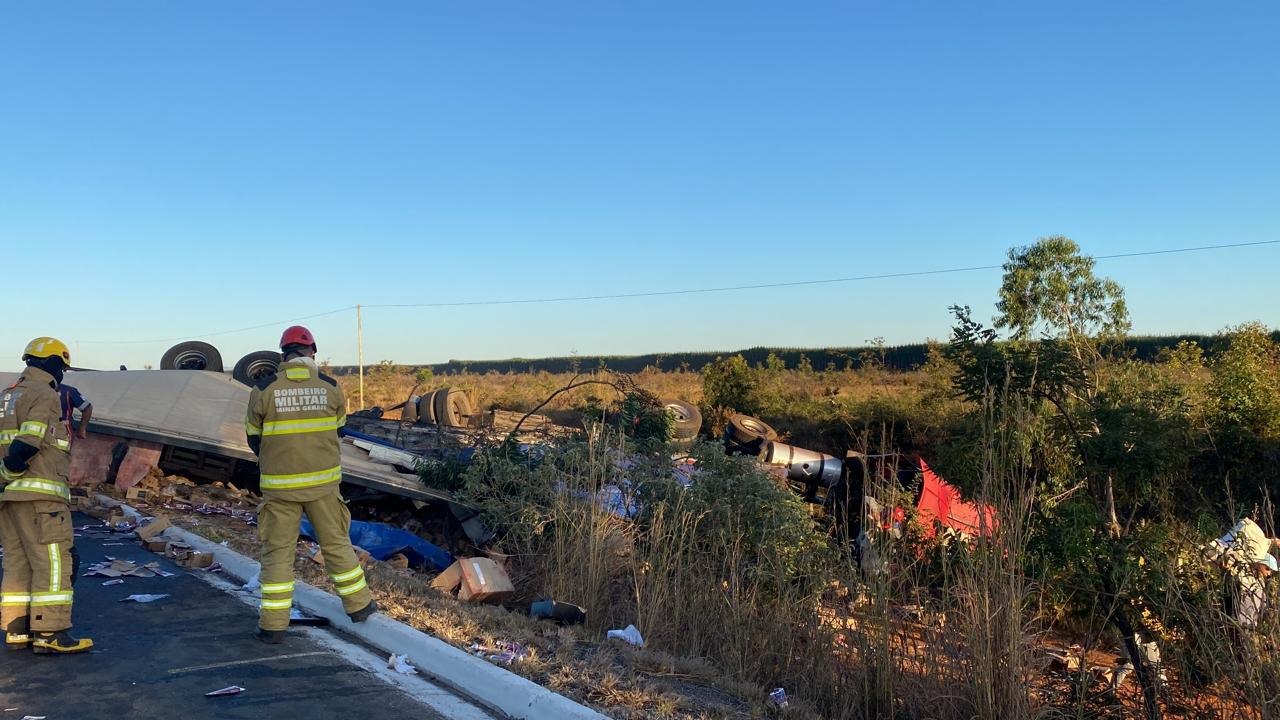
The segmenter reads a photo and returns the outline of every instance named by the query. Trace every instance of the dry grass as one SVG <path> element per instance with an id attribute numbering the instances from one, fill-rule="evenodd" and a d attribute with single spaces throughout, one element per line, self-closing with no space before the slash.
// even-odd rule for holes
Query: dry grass
<path id="1" fill-rule="evenodd" d="M 842 453 L 844 448 L 882 442 L 874 433 L 888 422 L 900 443 L 924 448 L 939 436 L 940 429 L 958 409 L 945 387 L 947 368 L 930 365 L 915 371 L 890 371 L 873 366 L 854 370 L 805 371 L 756 369 L 763 406 L 759 415 L 782 432 L 784 440 L 827 452 Z M 465 390 L 478 410 L 500 409 L 525 412 L 533 409 L 575 377 L 569 374 L 535 373 L 460 373 L 418 381 L 410 371 L 391 363 L 368 369 L 365 380 L 365 406 L 389 408 L 405 401 L 412 394 L 423 394 L 446 386 Z M 664 399 L 678 399 L 697 404 L 703 404 L 703 376 L 697 372 L 645 370 L 628 376 L 638 387 Z M 619 399 L 611 389 L 589 386 L 558 396 L 542 410 L 563 422 L 580 421 L 582 409 L 610 405 Z M 704 431 L 714 436 L 723 431 L 723 414 L 704 406 Z M 337 378 L 353 409 L 357 409 L 358 379 L 351 374 Z"/>
<path id="2" fill-rule="evenodd" d="M 508 667 L 512 671 L 574 699 L 597 707 L 611 717 L 632 720 L 656 717 L 684 720 L 716 720 L 749 714 L 757 689 L 727 680 L 704 662 L 602 641 L 603 635 L 582 627 L 562 627 L 495 606 L 464 603 L 429 587 L 432 575 L 393 568 L 384 563 L 372 560 L 365 570 L 373 593 L 384 615 L 432 635 L 464 650 L 476 643 L 489 646 L 515 641 L 530 650 L 527 658 Z M 244 524 L 228 517 L 172 516 L 174 524 L 216 541 L 226 541 L 233 550 L 256 558 L 259 547 L 255 532 L 244 532 Z M 300 556 L 295 563 L 296 578 L 332 592 L 331 583 L 321 564 Z"/>

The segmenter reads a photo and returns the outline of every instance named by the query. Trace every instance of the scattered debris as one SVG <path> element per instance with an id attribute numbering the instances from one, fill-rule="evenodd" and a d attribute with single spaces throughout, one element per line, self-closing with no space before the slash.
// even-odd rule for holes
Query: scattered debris
<path id="1" fill-rule="evenodd" d="M 105 523 L 108 529 L 117 532 L 131 532 L 135 530 L 137 526 L 136 521 L 126 514 L 120 506 L 111 508 L 107 511 Z"/>
<path id="2" fill-rule="evenodd" d="M 621 630 L 616 629 L 608 630 L 606 635 L 607 639 L 619 639 L 638 647 L 643 647 L 645 643 L 640 631 L 632 624 Z"/>
<path id="3" fill-rule="evenodd" d="M 290 607 L 289 626 L 323 627 L 328 627 L 331 623 L 327 618 L 321 617 L 313 617 L 304 614 L 295 607 Z"/>
<path id="4" fill-rule="evenodd" d="M 385 559 L 390 567 L 397 569 L 408 569 L 409 565 L 408 558 L 402 553 L 397 553 Z"/>
<path id="5" fill-rule="evenodd" d="M 472 654 L 506 666 L 518 661 L 528 658 L 529 652 L 526 647 L 518 643 L 502 641 L 498 643 L 496 647 L 483 645 L 479 643 L 473 643 L 468 649 Z"/>
<path id="6" fill-rule="evenodd" d="M 166 557 L 171 560 L 180 567 L 191 569 L 208 568 L 214 564 L 212 553 L 194 550 L 188 543 L 174 541 L 167 544 L 165 552 Z"/>
<path id="7" fill-rule="evenodd" d="M 514 593 L 514 587 L 505 570 L 490 558 L 474 557 L 454 562 L 432 582 L 432 587 L 451 594 L 456 588 L 458 599 L 467 602 L 500 602 Z"/>
<path id="8" fill-rule="evenodd" d="M 245 688 L 237 685 L 233 685 L 217 690 L 206 693 L 204 697 L 215 697 L 235 695 L 245 691 Z"/>
<path id="9" fill-rule="evenodd" d="M 134 594 L 120 600 L 120 602 L 127 602 L 132 601 L 138 603 L 149 603 L 171 596 L 168 594 Z"/>
<path id="10" fill-rule="evenodd" d="M 136 531 L 137 535 L 142 541 L 146 542 L 151 540 L 171 526 L 169 520 L 164 517 L 156 517 L 148 524 L 139 526 Z"/>
<path id="11" fill-rule="evenodd" d="M 429 566 L 437 570 L 442 570 L 448 567 L 454 562 L 454 558 L 448 552 L 412 533 L 385 523 L 358 521 L 352 521 L 349 533 L 352 544 L 366 550 L 368 554 L 379 560 L 386 560 L 397 554 L 403 554 L 409 567 Z M 302 535 L 312 539 L 317 539 L 314 529 L 308 520 L 304 519 L 301 524 L 300 531 Z"/>
<path id="12" fill-rule="evenodd" d="M 586 609 L 573 604 L 548 599 L 535 602 L 530 606 L 530 616 L 534 618 L 554 620 L 564 625 L 571 625 L 584 623 L 586 619 Z"/>
<path id="13" fill-rule="evenodd" d="M 392 654 L 389 658 L 388 663 L 388 667 L 393 669 L 398 673 L 408 675 L 413 675 L 417 674 L 417 670 L 408 660 L 406 655 L 400 655 Z"/>
<path id="14" fill-rule="evenodd" d="M 135 577 L 146 578 L 162 575 L 159 564 L 155 562 L 140 566 L 131 561 L 121 560 L 108 556 L 107 561 L 94 564 L 87 569 L 83 576 L 101 576 L 111 578 Z"/>
<path id="15" fill-rule="evenodd" d="M 242 590 L 251 593 L 256 593 L 261 589 L 260 576 L 260 572 L 255 572 L 253 576 L 242 586 Z"/>
<path id="16" fill-rule="evenodd" d="M 116 579 L 110 580 L 101 583 L 102 586 L 112 586 L 125 583 L 121 577 Z"/>
<path id="17" fill-rule="evenodd" d="M 777 706 L 781 708 L 786 708 L 789 704 L 789 700 L 785 689 L 779 687 L 771 691 L 768 698 Z"/>

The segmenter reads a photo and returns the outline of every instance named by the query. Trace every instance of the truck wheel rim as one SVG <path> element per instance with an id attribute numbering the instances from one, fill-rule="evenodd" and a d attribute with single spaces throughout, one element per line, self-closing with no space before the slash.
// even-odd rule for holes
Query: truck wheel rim
<path id="1" fill-rule="evenodd" d="M 208 360 L 204 353 L 196 351 L 187 351 L 178 355 L 173 362 L 176 369 L 189 370 L 205 370 L 208 366 Z"/>

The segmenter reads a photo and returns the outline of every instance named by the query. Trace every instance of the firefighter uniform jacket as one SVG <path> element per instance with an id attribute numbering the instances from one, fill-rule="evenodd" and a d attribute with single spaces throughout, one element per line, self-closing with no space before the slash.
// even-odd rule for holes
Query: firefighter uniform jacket
<path id="1" fill-rule="evenodd" d="M 70 497 L 67 482 L 70 459 L 70 443 L 65 426 L 60 421 L 59 397 L 54 377 L 42 369 L 28 366 L 14 384 L 0 392 L 0 458 L 7 454 L 11 443 L 20 442 L 37 448 L 37 452 L 30 460 L 26 471 L 6 486 L 0 499 L 7 502 L 36 501 L 58 501 L 69 503 Z"/>
<path id="2" fill-rule="evenodd" d="M 313 363 L 298 358 L 281 363 L 276 374 L 261 379 L 251 391 L 246 417 L 246 431 L 251 445 L 258 449 L 261 491 L 265 498 L 277 497 L 295 502 L 309 502 L 333 493 L 333 486 L 341 481 L 340 441 L 337 432 L 345 423 L 345 398 L 336 381 L 320 372 Z"/>

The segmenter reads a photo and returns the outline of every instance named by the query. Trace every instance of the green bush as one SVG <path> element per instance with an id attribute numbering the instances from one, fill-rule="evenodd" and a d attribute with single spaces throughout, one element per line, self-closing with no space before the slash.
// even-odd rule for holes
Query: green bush
<path id="1" fill-rule="evenodd" d="M 758 389 L 758 381 L 755 372 L 741 355 L 735 355 L 727 358 L 718 358 L 703 369 L 702 377 L 704 405 L 709 410 L 719 408 L 727 408 L 750 415 L 759 415 L 762 410 Z"/>

